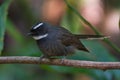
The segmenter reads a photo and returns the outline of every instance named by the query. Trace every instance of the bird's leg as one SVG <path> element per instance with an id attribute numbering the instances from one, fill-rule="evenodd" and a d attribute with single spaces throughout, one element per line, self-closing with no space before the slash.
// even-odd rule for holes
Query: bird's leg
<path id="1" fill-rule="evenodd" d="M 40 57 L 40 61 L 44 58 L 49 58 L 44 55 L 43 55 L 41 56 Z"/>
<path id="2" fill-rule="evenodd" d="M 40 60 L 41 62 L 43 58 L 50 59 L 48 60 L 57 59 L 55 58 L 51 58 L 50 56 L 42 55 L 41 57 L 40 55 Z"/>

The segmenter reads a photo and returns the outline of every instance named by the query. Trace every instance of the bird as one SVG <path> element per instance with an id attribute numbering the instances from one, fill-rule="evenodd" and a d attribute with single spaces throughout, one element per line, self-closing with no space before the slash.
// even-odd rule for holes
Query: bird
<path id="1" fill-rule="evenodd" d="M 65 56 L 70 55 L 76 52 L 74 51 L 76 50 L 81 50 L 87 52 L 89 52 L 89 50 L 84 46 L 80 40 L 81 39 L 91 39 L 104 38 L 104 36 L 102 35 L 84 35 L 74 34 L 72 33 L 68 30 L 63 27 L 59 26 L 52 25 L 46 22 L 40 22 L 38 23 L 33 26 L 32 27 L 30 30 L 31 31 L 27 34 L 33 37 L 33 39 L 35 39 L 40 50 L 43 54 L 42 58 L 49 58 L 57 56 Z"/>

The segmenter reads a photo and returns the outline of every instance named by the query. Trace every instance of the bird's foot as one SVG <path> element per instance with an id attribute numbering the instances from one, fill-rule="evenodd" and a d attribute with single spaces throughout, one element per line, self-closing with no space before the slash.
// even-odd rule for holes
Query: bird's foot
<path id="1" fill-rule="evenodd" d="M 43 61 L 41 60 L 48 57 L 45 56 L 44 55 L 40 56 L 40 57 L 39 61 Z"/>
<path id="2" fill-rule="evenodd" d="M 40 55 L 40 60 L 38 61 L 43 61 L 41 60 L 46 59 L 51 60 L 56 58 L 47 57 L 49 56 L 42 55 L 41 57 Z"/>

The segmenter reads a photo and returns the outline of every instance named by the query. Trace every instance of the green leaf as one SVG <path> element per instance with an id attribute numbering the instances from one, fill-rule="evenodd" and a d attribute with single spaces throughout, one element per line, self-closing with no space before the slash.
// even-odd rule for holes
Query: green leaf
<path id="1" fill-rule="evenodd" d="M 11 1 L 12 0 L 5 0 L 4 2 L 0 7 L 0 54 L 1 54 L 3 47 L 3 43 L 5 31 L 6 22 L 7 12 L 9 5 Z"/>

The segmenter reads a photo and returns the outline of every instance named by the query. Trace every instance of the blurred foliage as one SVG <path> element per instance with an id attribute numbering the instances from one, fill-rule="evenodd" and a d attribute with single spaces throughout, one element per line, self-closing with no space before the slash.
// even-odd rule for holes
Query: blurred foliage
<path id="1" fill-rule="evenodd" d="M 115 8 L 116 10 L 116 8 L 120 9 L 120 0 L 102 0 L 104 4 L 105 5 L 109 7 L 110 8 Z"/>
<path id="2" fill-rule="evenodd" d="M 34 23 L 34 19 L 35 21 L 38 21 L 38 19 L 35 17 L 34 13 L 31 11 L 31 8 L 30 8 L 27 0 L 16 0 L 15 2 L 16 2 L 17 5 L 17 4 L 20 10 L 20 11 L 23 11 L 23 12 L 20 12 L 21 15 L 22 15 L 23 18 L 26 22 L 29 23 L 29 25 L 32 25 Z M 26 15 L 28 15 L 26 16 Z M 23 10 L 24 10 L 24 11 Z"/>
<path id="3" fill-rule="evenodd" d="M 71 32 L 78 33 L 82 32 L 83 27 L 82 29 L 80 22 L 79 24 L 79 17 L 75 14 L 73 12 L 70 8 L 67 7 L 66 13 L 64 17 L 62 22 L 61 23 L 64 27 L 71 31 Z M 76 2 L 72 0 L 70 0 L 70 3 L 75 6 L 77 7 L 77 2 Z M 71 15 L 72 15 L 72 16 L 71 17 Z M 80 32 L 80 30 L 81 30 L 81 31 Z"/>
<path id="4" fill-rule="evenodd" d="M 120 15 L 119 18 L 119 25 L 118 23 L 119 27 L 119 31 L 120 29 Z"/>
<path id="5" fill-rule="evenodd" d="M 77 68 L 60 66 L 44 65 L 32 65 L 14 64 L 1 64 L 0 67 L 0 80 L 27 80 L 25 79 L 34 80 L 40 80 L 38 79 L 45 80 L 67 80 L 70 76 L 71 80 L 74 80 L 75 75 L 81 73 L 79 74 L 83 74 L 87 76 L 89 75 L 92 80 L 120 80 L 120 75 L 119 77 L 120 71 L 118 70 L 109 70 L 105 71 L 93 69 L 89 69 Z M 7 34 L 10 38 L 10 39 L 8 38 L 8 42 L 6 43 L 5 42 L 5 47 L 7 50 L 1 55 L 8 56 L 40 56 L 41 54 L 34 40 L 27 36 L 27 32 L 30 30 L 26 31 L 25 32 L 25 36 L 22 31 L 21 29 L 16 26 L 14 22 L 9 18 L 8 17 L 6 21 L 7 11 L 7 7 L 9 6 L 10 0 L 5 0 L 5 1 L 0 7 L 0 50 L 1 50 L 3 46 L 3 42 L 1 42 L 1 39 L 4 38 L 5 28 L 6 25 L 6 36 Z M 88 60 L 97 61 L 109 62 L 107 61 L 118 61 L 117 58 L 112 55 L 104 45 L 99 41 L 94 40 L 92 41 L 85 40 L 81 40 L 86 47 L 90 50 L 90 53 L 85 52 L 81 51 L 76 51 L 76 54 L 75 54 L 71 56 L 67 56 L 67 59 Z M 68 8 L 67 7 L 66 13 L 61 23 L 64 27 L 68 29 L 72 32 L 75 33 L 79 33 L 81 32 L 83 28 L 81 24 L 79 22 L 79 17 L 74 14 L 73 11 Z M 32 12 L 26 0 L 15 0 L 19 2 L 16 3 L 23 8 L 21 8 L 23 12 L 21 15 L 26 16 L 22 19 L 26 19 L 26 24 L 27 24 L 31 25 L 35 20 L 34 16 L 36 15 L 30 13 L 30 12 Z M 77 2 L 70 0 L 71 5 L 77 7 Z M 23 5 L 26 6 L 24 9 Z M 29 13 L 31 14 L 27 15 Z M 26 27 L 27 29 L 29 28 L 27 27 Z M 24 13 L 25 10 L 25 15 Z M 12 39 L 12 41 L 10 40 L 11 39 Z M 9 45 L 7 44 L 8 43 L 9 43 Z"/>
<path id="6" fill-rule="evenodd" d="M 64 0 L 67 6 L 79 17 L 81 21 L 91 28 L 97 35 L 102 35 L 102 33 L 98 31 L 95 27 L 96 26 L 94 26 L 83 17 L 71 4 L 66 0 Z M 106 38 L 105 37 L 104 42 L 105 42 L 115 50 L 119 53 L 120 53 L 120 48 L 118 47 L 108 39 Z"/>
<path id="7" fill-rule="evenodd" d="M 3 47 L 4 33 L 5 33 L 6 21 L 7 12 L 9 5 L 11 1 L 12 0 L 5 0 L 4 3 L 5 4 L 0 5 L 0 54 L 1 54 Z"/>

